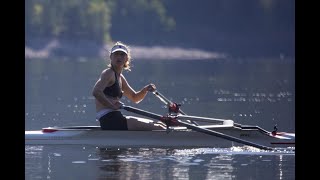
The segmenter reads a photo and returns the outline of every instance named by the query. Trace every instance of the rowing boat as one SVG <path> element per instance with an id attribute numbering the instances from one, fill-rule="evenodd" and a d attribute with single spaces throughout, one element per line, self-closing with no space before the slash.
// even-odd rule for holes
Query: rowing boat
<path id="1" fill-rule="evenodd" d="M 41 130 L 29 131 L 25 131 L 25 145 L 45 145 L 49 144 L 78 145 L 92 145 L 102 147 L 182 147 L 217 147 L 222 148 L 236 146 L 240 146 L 244 145 L 233 141 L 229 141 L 219 137 L 213 136 L 179 126 L 175 127 L 171 127 L 166 130 L 140 131 L 125 131 L 101 130 L 100 126 L 70 126 L 68 127 L 48 127 Z M 270 147 L 277 147 L 286 148 L 295 146 L 295 134 L 293 133 L 278 132 L 274 133 L 267 131 L 257 126 L 248 126 L 236 127 L 232 122 L 219 125 L 201 125 L 198 127 L 212 130 L 244 140 Z"/>
<path id="2" fill-rule="evenodd" d="M 282 148 L 295 147 L 295 133 L 282 132 L 278 132 L 276 126 L 273 131 L 268 131 L 258 126 L 244 125 L 236 123 L 231 120 L 186 115 L 179 107 L 179 105 L 170 101 L 157 91 L 152 93 L 154 93 L 160 100 L 166 104 L 169 109 L 169 113 L 164 116 L 129 106 L 123 105 L 121 108 L 130 112 L 165 122 L 167 126 L 166 130 L 125 131 L 115 130 L 101 130 L 100 126 L 80 126 L 58 127 L 47 127 L 40 130 L 25 131 L 25 144 L 28 145 L 66 144 L 75 145 L 94 145 L 100 147 L 108 147 L 112 148 L 117 147 L 171 147 L 214 147 L 225 148 L 235 146 L 241 146 L 246 145 L 266 150 L 272 150 L 275 148 Z M 141 117 L 135 117 L 132 119 L 138 119 Z M 198 124 L 199 122 L 208 124 Z"/>

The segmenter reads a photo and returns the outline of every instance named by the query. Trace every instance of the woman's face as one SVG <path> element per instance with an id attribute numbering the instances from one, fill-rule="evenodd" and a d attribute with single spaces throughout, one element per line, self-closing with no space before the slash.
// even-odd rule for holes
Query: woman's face
<path id="1" fill-rule="evenodd" d="M 117 51 L 113 53 L 110 56 L 111 62 L 113 66 L 123 67 L 125 63 L 126 63 L 128 59 L 127 54 L 121 51 Z"/>

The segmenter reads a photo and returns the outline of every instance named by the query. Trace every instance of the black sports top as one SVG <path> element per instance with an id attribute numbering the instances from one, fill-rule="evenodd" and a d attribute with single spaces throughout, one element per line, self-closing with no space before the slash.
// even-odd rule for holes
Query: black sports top
<path id="1" fill-rule="evenodd" d="M 105 88 L 103 92 L 104 92 L 104 94 L 108 96 L 121 98 L 123 94 L 123 93 L 120 87 L 119 82 L 115 71 L 115 80 L 114 84 L 110 86 Z"/>

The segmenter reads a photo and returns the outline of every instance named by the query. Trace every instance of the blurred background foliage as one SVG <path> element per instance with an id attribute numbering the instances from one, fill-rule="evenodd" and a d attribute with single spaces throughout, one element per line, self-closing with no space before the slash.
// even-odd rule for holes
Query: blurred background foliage
<path id="1" fill-rule="evenodd" d="M 31 46 L 33 39 L 47 39 L 54 38 L 72 42 L 80 40 L 87 40 L 101 45 L 113 41 L 120 40 L 130 44 L 149 46 L 155 45 L 176 46 L 190 48 L 198 48 L 211 51 L 228 52 L 237 55 L 279 56 L 279 54 L 294 56 L 295 30 L 295 0 L 249 0 L 243 1 L 233 0 L 229 1 L 221 0 L 201 0 L 197 1 L 191 0 L 27 0 L 25 4 L 25 29 L 26 45 Z"/>
<path id="2" fill-rule="evenodd" d="M 89 39 L 101 43 L 105 43 L 111 40 L 110 30 L 112 25 L 112 17 L 116 17 L 120 16 L 125 17 L 129 17 L 135 20 L 135 24 L 144 24 L 144 19 L 138 18 L 145 15 L 146 13 L 152 15 L 146 21 L 150 20 L 149 25 L 154 26 L 161 27 L 164 31 L 168 31 L 174 28 L 175 24 L 173 18 L 167 16 L 165 7 L 161 0 L 110 0 L 69 0 L 65 1 L 45 0 L 28 0 L 25 4 L 25 22 L 26 36 L 49 37 L 63 38 L 71 40 L 76 39 Z"/>

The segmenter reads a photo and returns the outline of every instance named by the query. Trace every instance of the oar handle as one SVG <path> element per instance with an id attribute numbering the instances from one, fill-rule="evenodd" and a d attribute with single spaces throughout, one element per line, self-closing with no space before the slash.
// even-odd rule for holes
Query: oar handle
<path id="1" fill-rule="evenodd" d="M 163 102 L 167 105 L 171 104 L 172 102 L 161 94 L 161 93 L 156 90 L 155 91 L 151 92 L 155 95 Z"/>

